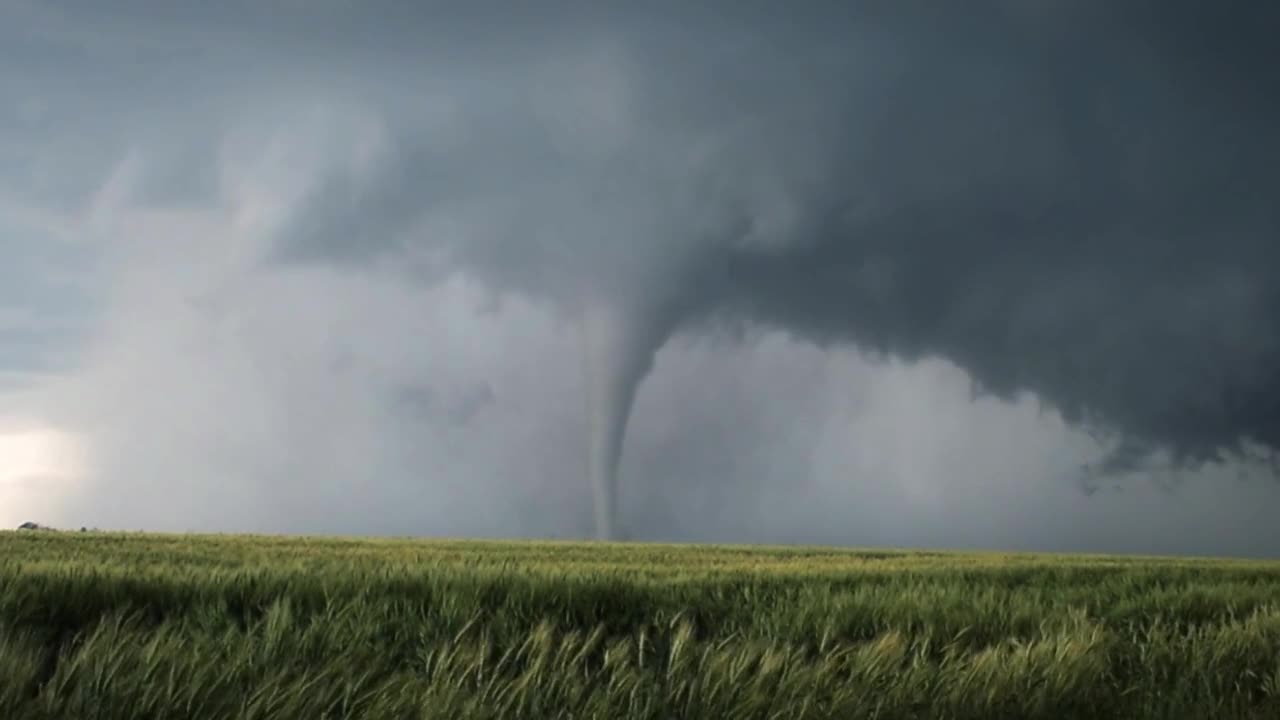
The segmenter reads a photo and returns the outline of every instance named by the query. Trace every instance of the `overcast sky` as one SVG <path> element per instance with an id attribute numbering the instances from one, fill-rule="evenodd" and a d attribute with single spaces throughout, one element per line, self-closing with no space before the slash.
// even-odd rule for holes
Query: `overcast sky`
<path id="1" fill-rule="evenodd" d="M 657 359 L 640 386 L 623 450 L 619 525 L 633 539 L 1262 555 L 1280 555 L 1280 480 L 1261 458 L 1280 443 L 1280 205 L 1280 97 L 1269 84 L 1280 12 L 1263 3 L 1133 2 L 809 3 L 800 11 L 769 3 L 544 4 L 349 2 L 109 3 L 0 0 L 0 521 L 128 529 L 427 535 L 588 537 L 592 531 L 582 311 L 614 307 Z"/>

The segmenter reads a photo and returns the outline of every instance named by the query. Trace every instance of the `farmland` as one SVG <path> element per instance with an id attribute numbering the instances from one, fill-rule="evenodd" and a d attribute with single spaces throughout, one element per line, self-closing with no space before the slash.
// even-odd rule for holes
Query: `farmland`
<path id="1" fill-rule="evenodd" d="M 0 534 L 0 718 L 29 718 L 462 718 L 1280 718 L 1280 563 L 1225 560 L 588 543 L 443 541 L 31 532 Z"/>

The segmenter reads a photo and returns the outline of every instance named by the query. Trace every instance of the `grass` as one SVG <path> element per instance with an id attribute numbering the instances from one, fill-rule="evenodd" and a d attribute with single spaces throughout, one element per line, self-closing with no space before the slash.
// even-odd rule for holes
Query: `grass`
<path id="1" fill-rule="evenodd" d="M 1280 562 L 956 553 L 865 552 L 807 548 L 422 541 L 0 532 L 0 716 L 7 719 L 396 718 L 734 718 L 1280 718 Z"/>

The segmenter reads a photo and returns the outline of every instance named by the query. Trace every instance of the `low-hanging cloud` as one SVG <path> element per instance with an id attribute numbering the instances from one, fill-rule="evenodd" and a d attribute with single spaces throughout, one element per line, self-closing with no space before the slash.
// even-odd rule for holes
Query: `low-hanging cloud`
<path id="1" fill-rule="evenodd" d="M 630 318 L 616 321 L 652 336 L 629 352 L 648 356 L 674 327 L 709 315 L 768 325 L 823 343 L 851 343 L 903 358 L 941 357 L 957 363 L 985 390 L 1005 397 L 1031 390 L 1074 422 L 1112 431 L 1124 441 L 1107 465 L 1124 471 L 1153 450 L 1167 450 L 1178 462 L 1199 463 L 1280 444 L 1279 297 L 1270 277 L 1277 265 L 1277 100 L 1268 90 L 1266 61 L 1280 59 L 1264 32 L 1275 11 L 1167 3 L 1149 13 L 1045 4 L 1035 11 L 979 2 L 952 10 L 800 11 L 786 18 L 669 17 L 652 25 L 612 27 L 566 47 L 559 36 L 529 65 L 488 74 L 481 90 L 451 105 L 451 131 L 391 128 L 380 160 L 334 177 L 301 213 L 285 249 L 335 258 L 384 250 L 430 255 L 447 267 L 467 267 L 494 284 L 569 304 L 621 304 Z M 644 372 L 619 367 L 631 389 Z"/>
<path id="2" fill-rule="evenodd" d="M 956 7 L 896 3 L 815 3 L 785 11 L 764 3 L 588 9 L 568 3 L 510 10 L 387 3 L 377 9 L 335 3 L 296 11 L 292 23 L 249 8 L 91 17 L 88 6 L 27 6 L 25 16 L 48 43 L 100 21 L 117 30 L 83 51 L 99 61 L 102 144 L 76 166 L 114 173 L 125 148 L 140 156 L 127 201 L 146 208 L 213 204 L 253 215 L 255 194 L 215 169 L 256 163 L 273 169 L 249 174 L 280 202 L 269 228 L 240 244 L 244 275 L 401 277 L 428 293 L 461 277 L 548 317 L 584 318 L 596 362 L 614 378 L 591 383 L 598 405 L 590 453 L 597 484 L 611 485 L 637 386 L 674 333 L 721 337 L 726 328 L 955 368 L 981 389 L 1011 402 L 1028 392 L 1060 414 L 1068 426 L 1104 429 L 1120 440 L 1103 464 L 1105 471 L 1135 470 L 1153 452 L 1190 465 L 1280 444 L 1280 295 L 1270 280 L 1277 265 L 1280 100 L 1268 92 L 1266 70 L 1278 60 L 1268 29 L 1278 12 L 1259 4 L 1215 9 L 1202 3 L 1016 3 L 991 0 Z M 427 414 L 447 426 L 484 422 L 486 406 L 506 403 L 503 387 L 474 377 L 449 390 L 402 388 L 398 415 Z M 69 185 L 55 193 L 31 178 L 68 176 L 33 161 L 28 183 L 40 197 L 84 197 L 96 184 Z M 153 58 L 173 58 L 174 72 L 130 71 L 124 59 L 128 45 Z M 78 102 L 55 78 L 42 90 L 44 111 Z M 75 157 L 75 143 L 40 143 L 44 164 Z M 644 468 L 662 467 L 640 434 L 628 451 Z M 269 129 L 293 136 L 289 143 L 236 145 Z M 85 60 L 33 64 L 50 77 Z M 352 404 L 372 403 L 367 384 L 350 387 Z"/>

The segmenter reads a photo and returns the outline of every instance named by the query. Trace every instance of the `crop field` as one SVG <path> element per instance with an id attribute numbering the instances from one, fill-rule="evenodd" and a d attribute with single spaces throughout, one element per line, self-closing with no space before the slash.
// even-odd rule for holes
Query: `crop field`
<path id="1" fill-rule="evenodd" d="M 585 543 L 436 541 L 59 533 L 0 533 L 0 718 L 148 719 L 253 718 L 649 718 L 974 718 L 1280 718 L 1280 564 L 1246 561 Z"/>

